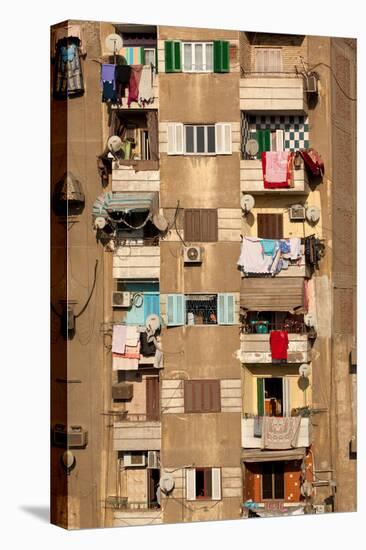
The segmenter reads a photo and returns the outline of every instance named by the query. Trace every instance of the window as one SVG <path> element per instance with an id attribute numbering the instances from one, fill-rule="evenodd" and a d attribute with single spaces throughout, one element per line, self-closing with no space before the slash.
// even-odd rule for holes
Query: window
<path id="1" fill-rule="evenodd" d="M 283 214 L 257 214 L 257 237 L 265 239 L 283 239 Z"/>
<path id="2" fill-rule="evenodd" d="M 168 326 L 177 326 L 186 324 L 191 325 L 201 325 L 205 324 L 214 325 L 218 324 L 223 325 L 230 325 L 235 324 L 235 315 L 234 311 L 235 301 L 234 294 L 226 293 L 218 294 L 192 294 L 188 295 L 180 294 L 168 294 L 166 302 L 167 316 L 167 322 Z"/>
<path id="3" fill-rule="evenodd" d="M 153 313 L 160 316 L 160 302 L 159 285 L 156 283 L 141 283 L 125 282 L 122 280 L 117 280 L 117 290 L 122 291 L 127 291 L 132 293 L 132 305 L 126 312 L 124 322 L 129 325 L 144 325 L 147 317 Z"/>
<path id="4" fill-rule="evenodd" d="M 156 65 L 155 54 L 155 49 L 153 48 L 144 48 L 145 63 L 143 64 L 148 65 L 152 64 L 154 66 Z"/>
<path id="5" fill-rule="evenodd" d="M 220 390 L 220 384 L 219 380 L 203 380 L 184 380 L 184 409 L 185 413 L 198 413 L 219 412 L 221 411 Z"/>
<path id="6" fill-rule="evenodd" d="M 257 410 L 259 416 L 282 416 L 290 414 L 290 382 L 288 378 L 284 377 L 269 377 L 265 378 L 257 378 Z"/>
<path id="7" fill-rule="evenodd" d="M 184 238 L 186 242 L 216 242 L 218 238 L 218 224 L 217 209 L 185 209 L 184 214 Z"/>
<path id="8" fill-rule="evenodd" d="M 221 500 L 221 468 L 188 468 L 186 471 L 186 496 L 187 500 Z"/>
<path id="9" fill-rule="evenodd" d="M 262 500 L 277 499 L 284 499 L 285 490 L 284 477 L 284 463 L 279 461 L 277 462 L 267 462 L 262 464 Z"/>
<path id="10" fill-rule="evenodd" d="M 230 71 L 229 42 L 225 41 L 216 40 L 212 42 L 182 42 L 169 40 L 165 42 L 165 73 L 180 72 L 197 72 L 206 72 L 225 73 Z"/>
<path id="11" fill-rule="evenodd" d="M 255 48 L 255 71 L 260 73 L 275 72 L 282 72 L 282 48 Z"/>
<path id="12" fill-rule="evenodd" d="M 204 43 L 194 42 L 183 42 L 183 72 L 213 72 L 213 43 L 211 42 Z"/>
<path id="13" fill-rule="evenodd" d="M 204 155 L 225 154 L 232 154 L 231 137 L 231 123 L 219 123 L 207 125 L 198 125 L 194 124 L 184 125 L 181 123 L 168 123 L 168 154 Z"/>

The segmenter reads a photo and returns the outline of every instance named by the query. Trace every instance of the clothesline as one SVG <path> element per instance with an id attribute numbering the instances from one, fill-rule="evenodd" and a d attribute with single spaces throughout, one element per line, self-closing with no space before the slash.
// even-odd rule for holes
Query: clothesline
<path id="1" fill-rule="evenodd" d="M 291 262 L 297 262 L 302 259 L 301 244 L 301 239 L 297 237 L 293 237 L 289 239 L 263 239 L 255 237 L 243 237 L 240 256 L 237 263 L 241 270 L 246 274 L 253 273 L 258 273 L 274 275 L 278 273 L 283 269 L 287 269 Z"/>

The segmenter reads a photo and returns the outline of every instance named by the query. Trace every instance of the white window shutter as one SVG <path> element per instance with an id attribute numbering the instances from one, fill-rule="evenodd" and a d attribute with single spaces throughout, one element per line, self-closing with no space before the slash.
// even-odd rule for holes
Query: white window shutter
<path id="1" fill-rule="evenodd" d="M 196 472 L 195 468 L 190 468 L 186 469 L 186 499 L 192 501 L 192 500 L 196 500 Z"/>
<path id="2" fill-rule="evenodd" d="M 212 468 L 212 500 L 221 500 L 221 469 L 219 468 Z"/>
<path id="3" fill-rule="evenodd" d="M 217 154 L 232 154 L 232 142 L 231 127 L 231 123 L 215 123 L 215 128 L 216 153 Z"/>
<path id="4" fill-rule="evenodd" d="M 284 131 L 281 129 L 277 129 L 276 132 L 276 151 L 283 151 L 284 149 Z"/>
<path id="5" fill-rule="evenodd" d="M 168 154 L 172 155 L 179 154 L 183 154 L 183 123 L 168 123 Z"/>

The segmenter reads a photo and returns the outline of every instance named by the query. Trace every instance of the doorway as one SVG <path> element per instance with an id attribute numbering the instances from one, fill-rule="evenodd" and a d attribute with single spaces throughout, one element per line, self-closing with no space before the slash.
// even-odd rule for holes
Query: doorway
<path id="1" fill-rule="evenodd" d="M 148 508 L 155 508 L 160 507 L 157 497 L 157 493 L 159 485 L 160 479 L 160 469 L 148 469 Z"/>

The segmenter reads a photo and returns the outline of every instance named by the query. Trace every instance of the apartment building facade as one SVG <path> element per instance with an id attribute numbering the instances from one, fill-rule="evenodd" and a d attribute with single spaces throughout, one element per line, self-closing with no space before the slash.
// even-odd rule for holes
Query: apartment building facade
<path id="1" fill-rule="evenodd" d="M 65 354 L 70 362 L 62 377 L 63 397 L 53 409 L 53 476 L 63 487 L 64 500 L 55 498 L 53 521 L 71 527 L 134 525 L 351 510 L 356 507 L 355 302 L 355 244 L 354 206 L 356 193 L 354 96 L 355 46 L 351 40 L 174 27 L 80 22 L 69 22 L 68 34 L 76 33 L 86 90 L 79 96 L 53 99 L 55 121 L 67 119 L 70 138 L 66 161 L 53 177 L 56 198 L 62 171 L 85 194 L 85 208 L 72 219 L 53 214 L 54 226 L 63 231 L 58 250 L 68 237 L 69 260 L 63 260 L 68 277 L 63 296 L 53 295 L 62 304 L 60 318 L 71 310 L 75 316 L 73 332 L 58 340 L 60 368 L 65 368 Z M 285 153 L 289 185 L 267 185 L 262 157 L 271 159 L 270 153 Z M 59 430 L 89 432 L 80 448 L 57 446 L 54 435 L 56 423 Z M 79 337 L 78 304 L 87 316 L 93 343 L 86 361 Z M 249 267 L 260 246 L 266 267 Z M 60 125 L 54 130 L 55 160 L 59 151 Z M 347 243 L 337 232 L 337 226 L 347 222 Z M 77 279 L 66 262 L 80 264 Z M 310 172 L 314 158 L 321 166 L 317 174 Z M 60 377 L 54 370 L 53 383 L 56 395 Z M 80 162 L 84 153 L 98 160 L 89 162 Z M 349 198 L 344 212 L 344 180 Z M 92 402 L 82 400 L 88 390 L 93 394 Z M 340 151 L 349 159 L 346 173 Z M 66 399 L 70 418 L 61 411 Z M 65 499 L 75 505 L 65 513 Z M 81 148 L 93 136 L 93 147 Z M 283 354 L 276 355 L 276 337 Z"/>

